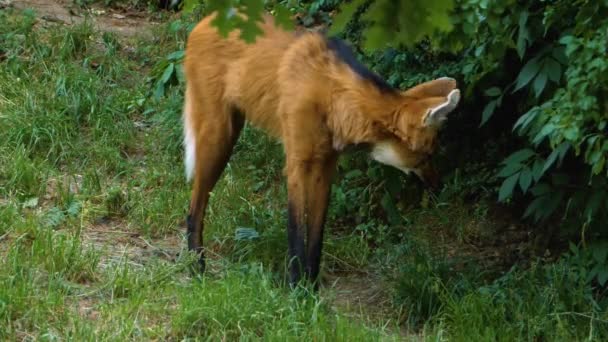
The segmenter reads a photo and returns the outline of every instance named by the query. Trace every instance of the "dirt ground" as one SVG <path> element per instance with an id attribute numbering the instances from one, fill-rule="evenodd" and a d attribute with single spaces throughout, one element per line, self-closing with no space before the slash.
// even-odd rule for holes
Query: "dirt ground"
<path id="1" fill-rule="evenodd" d="M 146 35 L 151 33 L 150 28 L 158 24 L 152 20 L 148 14 L 128 8 L 118 9 L 113 9 L 98 7 L 95 6 L 87 9 L 81 8 L 69 0 L 0 0 L 0 8 L 12 6 L 17 9 L 25 9 L 30 8 L 34 10 L 39 18 L 44 22 L 68 25 L 78 24 L 87 19 L 91 20 L 95 28 L 99 30 L 108 31 L 124 36 L 132 36 L 138 34 Z"/>

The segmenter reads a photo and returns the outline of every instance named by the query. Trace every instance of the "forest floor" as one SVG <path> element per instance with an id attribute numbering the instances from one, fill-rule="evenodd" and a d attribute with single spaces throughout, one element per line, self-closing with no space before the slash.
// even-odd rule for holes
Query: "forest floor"
<path id="1" fill-rule="evenodd" d="M 24 340 L 58 338 L 115 340 L 236 339 L 395 340 L 455 339 L 472 334 L 458 325 L 459 309 L 468 307 L 459 301 L 520 263 L 530 264 L 534 234 L 508 211 L 485 201 L 459 199 L 449 202 L 413 203 L 405 213 L 405 224 L 395 227 L 372 222 L 363 229 L 332 216 L 327 225 L 321 291 L 314 295 L 305 288 L 290 291 L 284 281 L 285 251 L 285 189 L 281 175 L 282 147 L 253 128 L 246 126 L 233 158 L 213 193 L 204 237 L 209 270 L 201 277 L 189 272 L 194 258 L 185 252 L 184 221 L 190 191 L 182 169 L 180 117 L 182 96 L 180 88 L 168 86 L 179 79 L 178 73 L 168 78 L 164 96 L 153 95 L 172 60 L 166 56 L 183 48 L 188 23 L 177 14 L 152 12 L 132 6 L 80 6 L 69 0 L 0 1 L 0 91 L 0 127 L 6 140 L 0 144 L 0 322 L 0 338 Z M 479 339 L 522 333 L 514 327 L 512 331 L 490 330 L 479 334 Z M 588 331 L 566 329 L 561 336 L 578 336 Z M 469 326 L 484 329 L 486 317 L 479 318 Z M 549 323 L 537 323 L 542 327 L 563 321 L 543 314 Z M 496 305 L 484 297 L 477 305 Z M 257 233 L 243 239 L 239 232 Z"/>

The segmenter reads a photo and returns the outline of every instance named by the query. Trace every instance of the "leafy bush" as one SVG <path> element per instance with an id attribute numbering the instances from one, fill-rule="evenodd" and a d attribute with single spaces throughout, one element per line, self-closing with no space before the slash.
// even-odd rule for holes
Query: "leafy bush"
<path id="1" fill-rule="evenodd" d="M 606 192 L 606 175 L 605 156 L 608 149 L 605 130 L 607 122 L 604 99 L 607 88 L 608 66 L 605 43 L 608 21 L 604 18 L 608 5 L 592 1 L 556 1 L 540 4 L 533 1 L 517 2 L 513 1 L 497 2 L 484 8 L 481 3 L 462 1 L 459 10 L 476 13 L 464 17 L 459 27 L 443 39 L 451 45 L 470 46 L 463 51 L 466 62 L 462 75 L 467 84 L 486 88 L 485 93 L 489 100 L 483 112 L 482 124 L 489 120 L 505 101 L 517 101 L 516 110 L 526 113 L 520 116 L 510 114 L 516 121 L 513 127 L 517 134 L 527 138 L 526 147 L 517 151 L 503 161 L 504 167 L 498 175 L 504 179 L 498 198 L 504 200 L 512 196 L 518 187 L 524 194 L 530 191 L 534 197 L 525 214 L 539 220 L 547 219 L 560 207 L 569 206 L 568 215 L 587 224 L 605 214 L 608 209 L 603 198 Z M 515 79 L 501 69 L 520 70 Z M 571 172 L 582 167 L 587 168 L 587 172 Z M 588 24 L 599 29 L 590 32 Z M 563 165 L 563 160 L 569 156 L 568 165 Z"/>

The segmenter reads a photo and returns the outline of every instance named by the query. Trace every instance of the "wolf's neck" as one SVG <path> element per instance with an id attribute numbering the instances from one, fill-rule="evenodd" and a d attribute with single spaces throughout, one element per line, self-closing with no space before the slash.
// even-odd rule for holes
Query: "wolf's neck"
<path id="1" fill-rule="evenodd" d="M 340 150 L 349 145 L 365 143 L 375 143 L 388 137 L 390 131 L 385 128 L 388 122 L 393 124 L 395 113 L 399 107 L 398 95 L 385 93 L 377 89 L 372 88 L 374 85 L 364 84 L 351 84 L 347 87 L 342 87 L 342 91 L 336 93 L 333 98 L 332 109 L 328 116 L 328 125 L 333 134 L 334 140 L 334 148 Z"/>

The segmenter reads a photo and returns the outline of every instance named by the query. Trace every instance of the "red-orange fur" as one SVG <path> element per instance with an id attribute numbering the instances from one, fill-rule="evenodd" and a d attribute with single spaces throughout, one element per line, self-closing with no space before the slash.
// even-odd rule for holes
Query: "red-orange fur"
<path id="1" fill-rule="evenodd" d="M 453 79 L 442 79 L 426 83 L 406 91 L 385 92 L 355 72 L 328 48 L 327 39 L 317 32 L 296 34 L 277 29 L 269 15 L 262 26 L 264 33 L 254 44 L 245 44 L 234 31 L 224 40 L 210 24 L 213 16 L 203 19 L 193 30 L 187 42 L 185 65 L 187 84 L 184 117 L 187 145 L 189 133 L 195 158 L 191 159 L 194 179 L 189 226 L 189 248 L 200 252 L 202 247 L 202 223 L 210 192 L 222 172 L 245 119 L 283 142 L 286 155 L 286 172 L 290 205 L 289 230 L 289 255 L 302 265 L 291 265 L 292 281 L 298 281 L 303 270 L 313 279 L 317 277 L 322 239 L 322 231 L 329 195 L 329 190 L 337 156 L 343 147 L 358 143 L 383 144 L 389 160 L 396 160 L 403 170 L 411 168 L 424 179 L 432 181 L 435 175 L 427 159 L 434 149 L 439 123 L 423 124 L 430 110 L 446 104 L 457 85 Z"/>

